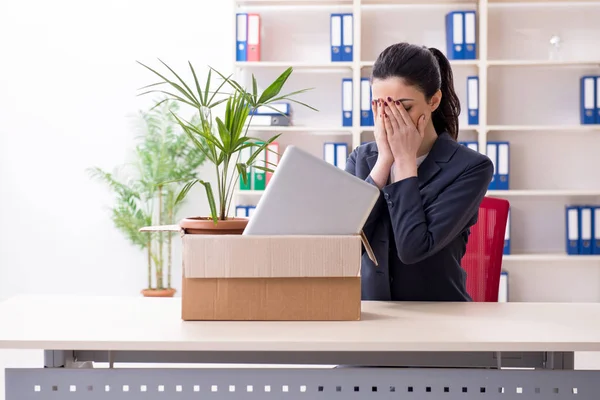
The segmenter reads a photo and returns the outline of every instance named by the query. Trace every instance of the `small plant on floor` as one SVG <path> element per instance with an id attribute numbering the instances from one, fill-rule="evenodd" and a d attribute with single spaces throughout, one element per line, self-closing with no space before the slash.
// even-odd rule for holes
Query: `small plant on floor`
<path id="1" fill-rule="evenodd" d="M 175 114 L 175 118 L 195 146 L 214 167 L 216 175 L 216 197 L 210 182 L 196 178 L 180 181 L 183 186 L 177 197 L 177 201 L 183 200 L 194 185 L 200 184 L 204 187 L 210 209 L 210 216 L 192 217 L 183 219 L 179 224 L 189 233 L 210 233 L 216 231 L 231 233 L 241 233 L 247 221 L 229 217 L 232 199 L 239 178 L 247 183 L 249 167 L 268 172 L 273 172 L 270 164 L 258 165 L 259 157 L 269 144 L 276 140 L 280 135 L 276 135 L 266 140 L 248 136 L 248 131 L 254 110 L 265 107 L 275 110 L 273 103 L 288 101 L 313 109 L 313 108 L 295 99 L 297 95 L 310 89 L 304 89 L 286 94 L 280 94 L 292 72 L 292 68 L 287 69 L 266 87 L 265 91 L 259 92 L 256 78 L 252 75 L 252 90 L 247 90 L 237 82 L 210 67 L 206 80 L 200 84 L 192 64 L 188 63 L 193 80 L 187 82 L 169 66 L 161 61 L 168 71 L 170 78 L 152 68 L 140 63 L 160 79 L 160 81 L 145 87 L 143 94 L 158 92 L 166 94 L 169 98 L 192 107 L 200 122 L 196 125 Z M 250 157 L 241 163 L 239 156 L 241 151 L 248 148 L 252 151 Z M 224 109 L 222 117 L 214 117 L 213 113 L 220 104 Z"/>
<path id="2" fill-rule="evenodd" d="M 192 144 L 172 115 L 180 109 L 175 101 L 160 101 L 151 110 L 139 112 L 142 132 L 135 148 L 133 160 L 114 172 L 108 172 L 97 167 L 88 169 L 90 176 L 108 185 L 115 195 L 115 202 L 111 209 L 111 217 L 114 224 L 129 240 L 135 246 L 146 251 L 147 257 L 148 285 L 142 292 L 146 296 L 168 297 L 174 295 L 175 291 L 172 287 L 172 242 L 173 232 L 140 232 L 140 228 L 153 225 L 164 225 L 175 224 L 176 214 L 183 202 L 176 202 L 177 189 L 174 184 L 164 182 L 198 179 L 197 169 L 205 160 L 205 155 Z"/>

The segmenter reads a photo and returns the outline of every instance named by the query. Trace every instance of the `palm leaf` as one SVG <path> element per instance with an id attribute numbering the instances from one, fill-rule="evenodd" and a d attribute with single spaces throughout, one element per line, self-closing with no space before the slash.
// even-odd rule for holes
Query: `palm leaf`
<path id="1" fill-rule="evenodd" d="M 289 77 L 293 70 L 292 67 L 287 68 L 282 74 L 265 89 L 257 102 L 259 104 L 263 104 L 265 103 L 279 94 L 283 86 Z"/>

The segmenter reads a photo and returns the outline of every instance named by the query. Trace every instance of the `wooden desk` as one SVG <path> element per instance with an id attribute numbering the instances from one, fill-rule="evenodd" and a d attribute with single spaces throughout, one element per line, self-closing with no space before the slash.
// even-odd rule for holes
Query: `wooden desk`
<path id="1" fill-rule="evenodd" d="M 480 303 L 404 303 L 364 302 L 363 320 L 351 322 L 185 322 L 180 319 L 180 299 L 47 296 L 22 296 L 0 303 L 0 348 L 46 350 L 45 369 L 7 369 L 7 400 L 13 400 L 44 393 L 43 399 L 62 398 L 74 386 L 78 399 L 107 398 L 148 399 L 173 394 L 194 396 L 195 388 L 213 398 L 228 397 L 261 398 L 272 390 L 291 398 L 319 398 L 377 397 L 398 398 L 397 390 L 418 397 L 439 392 L 444 399 L 475 397 L 487 394 L 497 396 L 501 388 L 520 394 L 552 393 L 558 399 L 578 391 L 578 400 L 600 392 L 600 376 L 594 371 L 572 371 L 572 352 L 577 351 L 600 351 L 600 304 Z M 89 369 L 55 368 L 73 365 L 73 361 L 109 361 L 117 366 L 121 362 L 153 362 L 320 364 L 375 366 L 406 366 L 411 368 L 261 369 L 193 369 L 131 368 Z M 529 371 L 498 369 L 499 366 L 537 368 Z M 260 388 L 260 392 L 248 390 L 250 384 Z M 106 393 L 106 384 L 113 388 Z"/>

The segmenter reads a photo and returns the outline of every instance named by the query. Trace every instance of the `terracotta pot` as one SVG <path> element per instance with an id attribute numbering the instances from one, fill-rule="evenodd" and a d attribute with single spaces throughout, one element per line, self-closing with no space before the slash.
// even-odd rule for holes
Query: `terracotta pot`
<path id="1" fill-rule="evenodd" d="M 170 289 L 145 289 L 141 291 L 144 297 L 173 297 L 176 291 L 176 290 L 172 288 Z"/>
<path id="2" fill-rule="evenodd" d="M 209 217 L 191 217 L 182 219 L 179 224 L 186 234 L 222 235 L 241 235 L 248 223 L 248 218 L 242 218 L 236 217 L 225 220 L 220 220 L 215 224 L 213 220 Z"/>

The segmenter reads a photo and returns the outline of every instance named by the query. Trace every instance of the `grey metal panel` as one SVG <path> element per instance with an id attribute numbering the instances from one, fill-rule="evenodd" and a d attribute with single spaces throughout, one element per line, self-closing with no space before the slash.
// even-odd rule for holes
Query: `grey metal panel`
<path id="1" fill-rule="evenodd" d="M 43 368 L 39 369 L 6 369 L 6 400 L 64 399 L 83 400 L 106 400 L 199 399 L 288 399 L 292 400 L 335 399 L 439 399 L 450 400 L 487 399 L 551 399 L 596 400 L 600 391 L 600 371 L 515 370 L 471 369 L 414 369 L 380 368 L 306 369 L 151 369 L 92 369 Z"/>
<path id="2" fill-rule="evenodd" d="M 63 367 L 69 362 L 73 360 L 73 351 L 57 350 L 44 350 L 44 366 L 50 368 L 54 368 Z"/>
<path id="3" fill-rule="evenodd" d="M 293 364 L 338 365 L 386 366 L 435 367 L 464 367 L 497 368 L 497 354 L 492 352 L 251 352 L 223 352 L 219 351 L 209 352 L 183 352 L 171 351 L 167 352 L 129 351 L 112 351 L 112 360 L 116 363 L 124 362 L 131 363 L 214 363 L 237 364 Z M 544 368 L 546 357 L 544 352 L 513 353 L 504 351 L 501 355 L 502 366 L 513 368 Z M 109 362 L 109 352 L 103 351 L 76 351 L 75 356 L 78 361 Z M 555 368 L 561 369 L 562 361 L 562 353 L 556 353 L 554 357 Z"/>

